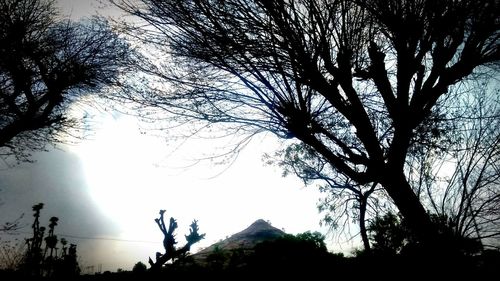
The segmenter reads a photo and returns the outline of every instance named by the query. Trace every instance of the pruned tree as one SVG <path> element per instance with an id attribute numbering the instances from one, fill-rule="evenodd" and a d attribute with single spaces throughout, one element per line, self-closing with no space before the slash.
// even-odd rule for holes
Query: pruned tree
<path id="1" fill-rule="evenodd" d="M 46 228 L 40 225 L 40 219 L 41 211 L 44 207 L 44 203 L 38 203 L 32 207 L 34 214 L 34 221 L 32 225 L 33 233 L 33 237 L 25 239 L 26 245 L 26 250 L 19 268 L 22 273 L 28 276 L 35 277 L 72 277 L 79 274 L 80 270 L 77 259 L 77 255 L 76 244 L 70 244 L 70 248 L 66 248 L 67 242 L 65 238 L 58 239 L 54 232 L 59 219 L 55 217 L 50 218 L 49 230 L 47 235 L 45 235 Z M 60 240 L 62 247 L 61 254 L 57 256 L 57 244 Z M 45 250 L 42 252 L 42 246 L 44 240 L 45 242 Z"/>
<path id="2" fill-rule="evenodd" d="M 164 216 L 165 210 L 159 210 L 160 217 L 155 219 L 157 225 L 164 235 L 163 244 L 165 252 L 162 254 L 159 252 L 156 253 L 155 262 L 149 257 L 150 270 L 155 271 L 160 270 L 163 265 L 169 261 L 174 261 L 188 253 L 192 245 L 198 242 L 204 238 L 205 234 L 199 234 L 198 231 L 199 231 L 197 221 L 195 220 L 191 223 L 189 233 L 190 234 L 186 235 L 185 234 L 186 244 L 180 248 L 176 247 L 177 242 L 174 233 L 178 226 L 176 220 L 172 217 L 170 218 L 168 226 L 164 223 Z"/>
<path id="3" fill-rule="evenodd" d="M 164 62 L 156 55 L 153 64 L 143 60 L 137 61 L 137 66 L 151 82 L 147 90 L 143 84 L 140 90 L 123 92 L 124 98 L 172 113 L 179 122 L 198 121 L 213 124 L 233 125 L 234 132 L 249 132 L 270 131 L 283 138 L 295 138 L 314 151 L 337 172 L 361 186 L 379 184 L 394 203 L 423 244 L 445 243 L 439 237 L 438 231 L 407 177 L 407 157 L 426 140 L 430 142 L 439 137 L 441 115 L 448 111 L 436 112 L 437 103 L 461 82 L 475 77 L 476 72 L 496 71 L 500 57 L 498 0 L 463 1 L 336 0 L 262 1 L 258 0 L 138 1 L 116 1 L 118 6 L 146 22 L 129 29 L 132 36 L 155 48 L 154 54 L 161 53 Z"/>
<path id="4" fill-rule="evenodd" d="M 125 69 L 127 57 L 130 50 L 129 45 L 116 34 L 105 20 L 98 18 L 87 19 L 78 23 L 58 18 L 54 0 L 2 0 L 0 4 L 0 156 L 4 158 L 14 156 L 19 160 L 29 160 L 30 151 L 42 149 L 49 143 L 64 141 L 61 133 L 69 133 L 76 128 L 77 120 L 70 117 L 67 113 L 68 106 L 82 97 L 103 92 L 105 87 L 117 85 L 120 72 Z"/>
<path id="5" fill-rule="evenodd" d="M 38 203 L 32 207 L 34 219 L 32 226 L 33 232 L 33 237 L 26 239 L 27 248 L 26 251 L 22 267 L 23 271 L 30 276 L 41 276 L 41 268 L 43 261 L 42 245 L 45 232 L 45 227 L 40 226 L 40 215 L 44 205 L 43 203 Z"/>

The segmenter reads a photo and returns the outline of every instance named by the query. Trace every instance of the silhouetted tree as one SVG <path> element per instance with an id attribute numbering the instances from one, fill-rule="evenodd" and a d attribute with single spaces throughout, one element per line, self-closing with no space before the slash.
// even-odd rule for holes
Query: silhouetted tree
<path id="1" fill-rule="evenodd" d="M 390 212 L 375 218 L 370 224 L 368 228 L 373 245 L 373 250 L 375 254 L 386 256 L 394 256 L 400 254 L 413 255 L 417 255 L 421 254 L 417 239 L 412 231 L 408 226 L 403 218 Z M 433 249 L 437 252 L 442 251 L 455 257 L 477 255 L 482 249 L 481 242 L 465 236 L 460 233 L 455 231 L 455 226 L 452 220 L 447 216 L 432 214 L 431 219 L 440 235 L 446 239 L 446 243 L 441 243 L 437 246 L 443 249 Z M 435 257 L 429 256 L 430 259 Z"/>
<path id="2" fill-rule="evenodd" d="M 147 267 L 144 263 L 140 262 L 137 262 L 133 267 L 132 272 L 136 274 L 142 274 L 146 272 L 147 272 Z"/>
<path id="3" fill-rule="evenodd" d="M 67 253 L 60 258 L 54 261 L 55 267 L 52 275 L 58 277 L 71 278 L 80 275 L 81 270 L 78 261 L 77 248 L 77 244 L 70 244 L 69 248 L 67 249 Z"/>
<path id="4" fill-rule="evenodd" d="M 432 212 L 442 217 L 446 217 L 451 228 L 456 235 L 477 240 L 491 246 L 500 245 L 500 120 L 500 112 L 498 90 L 492 93 L 488 91 L 489 85 L 476 85 L 475 94 L 460 102 L 454 101 L 456 108 L 460 111 L 452 121 L 454 129 L 450 136 L 451 143 L 444 152 L 426 151 L 414 157 L 413 183 L 418 188 L 417 192 Z"/>
<path id="5" fill-rule="evenodd" d="M 15 156 L 20 160 L 27 160 L 30 151 L 44 148 L 47 142 L 57 142 L 62 140 L 61 133 L 75 127 L 76 121 L 66 114 L 66 110 L 71 103 L 83 96 L 104 91 L 104 87 L 116 85 L 118 81 L 118 76 L 123 69 L 129 50 L 128 45 L 114 33 L 106 21 L 98 18 L 87 19 L 79 23 L 58 19 L 54 0 L 2 0 L 0 4 L 0 156 Z"/>
<path id="6" fill-rule="evenodd" d="M 55 248 L 58 241 L 57 237 L 54 233 L 55 226 L 56 226 L 59 219 L 56 217 L 51 217 L 50 220 L 48 236 L 45 238 L 46 246 L 45 252 L 44 255 L 45 257 L 47 254 L 47 250 L 50 249 L 50 251 L 49 255 L 51 258 L 54 254 L 54 252 Z"/>
<path id="7" fill-rule="evenodd" d="M 34 212 L 34 221 L 32 225 L 33 233 L 33 237 L 26 239 L 27 249 L 23 266 L 23 270 L 29 275 L 40 276 L 41 272 L 41 266 L 43 261 L 42 246 L 43 239 L 45 230 L 45 227 L 40 227 L 40 223 L 39 221 L 41 209 L 43 209 L 44 203 L 40 203 L 33 206 L 32 209 Z"/>
<path id="8" fill-rule="evenodd" d="M 56 226 L 58 221 L 58 217 L 51 217 L 50 221 L 48 234 L 45 238 L 45 227 L 41 227 L 39 222 L 41 210 L 43 209 L 44 204 L 40 203 L 33 206 L 34 216 L 34 223 L 32 224 L 33 232 L 33 237 L 26 240 L 27 248 L 20 268 L 21 272 L 30 276 L 38 277 L 43 276 L 69 277 L 79 275 L 80 271 L 77 259 L 77 252 L 75 244 L 70 244 L 69 248 L 66 248 L 67 241 L 62 237 L 61 242 L 63 248 L 59 257 L 56 252 L 58 239 L 54 232 Z M 45 239 L 45 250 L 42 254 L 42 243 Z"/>
<path id="9" fill-rule="evenodd" d="M 265 155 L 268 164 L 276 164 L 283 169 L 283 176 L 290 174 L 294 174 L 303 180 L 306 185 L 319 182 L 319 189 L 325 195 L 319 202 L 318 207 L 319 211 L 324 214 L 322 222 L 330 227 L 335 233 L 347 235 L 349 240 L 353 238 L 349 224 L 356 222 L 359 227 L 359 232 L 366 252 L 370 250 L 370 246 L 366 226 L 367 217 L 373 217 L 384 208 L 383 202 L 385 197 L 381 190 L 375 183 L 370 185 L 361 185 L 357 184 L 348 178 L 335 173 L 328 164 L 317 152 L 303 144 L 295 143 L 278 152 L 271 156 Z"/>
<path id="10" fill-rule="evenodd" d="M 394 214 L 390 212 L 382 216 L 376 218 L 370 224 L 368 228 L 373 245 L 373 249 L 376 253 L 386 255 L 395 255 L 400 253 L 404 246 L 411 242 L 411 234 L 406 228 L 404 224 L 402 224 L 401 219 Z"/>
<path id="11" fill-rule="evenodd" d="M 179 258 L 184 256 L 190 249 L 191 246 L 204 238 L 205 234 L 199 234 L 198 231 L 199 231 L 197 221 L 195 220 L 191 223 L 190 228 L 190 233 L 187 235 L 185 235 L 186 243 L 182 248 L 178 248 L 174 245 L 177 244 L 174 233 L 178 226 L 176 220 L 172 217 L 170 218 L 168 226 L 164 223 L 164 216 L 165 210 L 159 210 L 160 217 L 155 219 L 155 221 L 159 228 L 162 232 L 164 236 L 163 243 L 165 253 L 162 254 L 159 252 L 156 253 L 156 257 L 154 262 L 150 257 L 148 262 L 149 262 L 152 271 L 157 271 L 166 263 L 171 260 L 174 261 Z"/>
<path id="12" fill-rule="evenodd" d="M 150 24 L 145 28 L 133 27 L 135 38 L 152 45 L 164 54 L 167 64 L 155 58 L 154 62 L 138 61 L 137 66 L 151 81 L 150 88 L 124 92 L 126 98 L 172 113 L 179 122 L 199 121 L 203 123 L 223 124 L 228 133 L 243 133 L 254 134 L 263 130 L 270 131 L 283 138 L 295 138 L 318 154 L 337 173 L 361 185 L 379 184 L 392 200 L 420 240 L 433 245 L 439 242 L 438 232 L 405 174 L 407 156 L 418 147 L 439 138 L 441 113 L 435 111 L 441 99 L 459 83 L 473 77 L 474 71 L 486 71 L 490 65 L 495 72 L 500 56 L 498 31 L 500 26 L 498 1 L 490 0 L 442 1 L 320 0 L 278 1 L 238 0 L 162 1 L 156 0 L 119 1 L 118 6 Z"/>
<path id="13" fill-rule="evenodd" d="M 324 242 L 324 236 L 317 232 L 307 232 L 295 235 L 288 234 L 270 241 L 265 241 L 256 245 L 255 250 L 248 258 L 248 265 L 252 274 L 270 276 L 277 278 L 289 278 L 293 279 L 299 276 L 313 280 L 320 280 L 318 276 L 329 276 L 325 272 L 337 269 L 331 260 L 336 256 L 329 253 Z"/>
<path id="14" fill-rule="evenodd" d="M 216 245 L 212 252 L 207 256 L 206 261 L 208 265 L 212 271 L 221 271 L 224 267 L 225 263 L 230 259 L 229 253 L 228 253 L 222 250 Z"/>

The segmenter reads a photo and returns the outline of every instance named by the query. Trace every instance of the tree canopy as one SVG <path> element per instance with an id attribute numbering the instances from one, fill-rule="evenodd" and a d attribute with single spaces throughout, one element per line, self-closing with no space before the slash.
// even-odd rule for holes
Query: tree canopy
<path id="1" fill-rule="evenodd" d="M 104 86 L 116 85 L 118 75 L 126 66 L 125 62 L 130 50 L 129 46 L 115 33 L 105 20 L 97 18 L 85 19 L 78 23 L 59 18 L 53 0 L 6 0 L 0 2 L 0 153 L 4 157 L 15 155 L 19 160 L 27 160 L 31 150 L 43 149 L 48 142 L 61 141 L 61 136 L 57 134 L 69 130 L 77 122 L 67 115 L 68 106 L 82 96 L 103 91 Z"/>
<path id="2" fill-rule="evenodd" d="M 234 0 L 165 1 L 145 0 L 137 1 L 116 1 L 120 7 L 148 23 L 147 28 L 131 31 L 132 35 L 146 44 L 152 44 L 164 60 L 155 60 L 153 64 L 141 59 L 136 66 L 154 81 L 149 84 L 150 88 L 127 92 L 124 96 L 173 113 L 178 120 L 196 120 L 211 123 L 233 124 L 234 132 L 270 131 L 283 138 L 294 138 L 317 154 L 332 170 L 331 178 L 347 178 L 359 185 L 379 184 L 397 207 L 415 233 L 422 241 L 433 243 L 438 232 L 405 174 L 408 156 L 420 146 L 431 144 L 440 137 L 440 123 L 446 111 L 437 110 L 441 99 L 458 87 L 461 82 L 474 78 L 477 73 L 497 72 L 500 55 L 498 2 L 493 0 L 467 1 L 406 1 L 308 0 L 286 1 Z"/>

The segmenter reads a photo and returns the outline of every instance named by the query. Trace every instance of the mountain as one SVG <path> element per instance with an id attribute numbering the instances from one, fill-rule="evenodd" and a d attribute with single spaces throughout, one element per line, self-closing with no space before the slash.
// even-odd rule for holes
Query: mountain
<path id="1" fill-rule="evenodd" d="M 216 243 L 192 255 L 195 261 L 199 263 L 205 263 L 207 257 L 215 251 L 219 251 L 229 253 L 236 251 L 236 250 L 245 252 L 252 251 L 257 244 L 262 242 L 276 239 L 286 234 L 286 233 L 279 229 L 272 226 L 262 218 L 253 223 L 247 228 L 242 231 L 235 234 L 226 239 Z"/>

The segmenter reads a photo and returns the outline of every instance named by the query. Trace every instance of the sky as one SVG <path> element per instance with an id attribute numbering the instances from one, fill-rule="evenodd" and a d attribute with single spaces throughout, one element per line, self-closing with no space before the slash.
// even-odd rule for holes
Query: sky
<path id="1" fill-rule="evenodd" d="M 0 222 L 9 221 L 24 213 L 23 228 L 17 238 L 29 237 L 32 218 L 31 206 L 42 201 L 45 205 L 40 222 L 47 225 L 50 217 L 57 216 L 60 220 L 55 232 L 61 236 L 65 236 L 69 242 L 77 244 L 82 267 L 92 266 L 96 269 L 101 266 L 103 270 L 130 269 L 138 261 L 144 262 L 157 251 L 162 251 L 162 235 L 154 221 L 160 209 L 165 209 L 168 217 L 172 216 L 177 219 L 179 225 L 177 238 L 181 246 L 184 242 L 183 237 L 193 219 L 198 219 L 201 233 L 206 233 L 206 238 L 192 247 L 194 252 L 242 230 L 258 219 L 268 220 L 274 226 L 293 234 L 309 231 L 326 232 L 319 224 L 321 216 L 317 211 L 316 204 L 320 194 L 314 187 L 304 187 L 301 181 L 293 177 L 282 178 L 279 168 L 264 165 L 261 158 L 264 152 L 273 152 L 278 143 L 268 136 L 257 136 L 241 153 L 232 165 L 212 165 L 208 162 L 185 168 L 178 165 L 197 155 L 193 153 L 193 144 L 188 142 L 179 148 L 174 156 L 164 139 L 141 133 L 138 122 L 134 117 L 113 113 L 104 112 L 95 117 L 94 132 L 91 138 L 72 145 L 61 145 L 56 149 L 33 154 L 34 163 L 26 163 L 13 167 L 3 167 L 0 171 L 0 198 L 3 203 L 0 207 Z M 193 141 L 202 149 L 210 149 L 198 141 Z"/>
<path id="2" fill-rule="evenodd" d="M 0 165 L 0 223 L 14 219 L 25 212 L 22 222 L 25 226 L 16 237 L 21 239 L 29 236 L 32 217 L 31 207 L 40 201 L 45 204 L 40 222 L 48 224 L 50 216 L 60 217 L 56 233 L 67 238 L 68 242 L 77 244 L 80 263 L 84 272 L 124 269 L 129 271 L 138 260 L 146 264 L 149 256 L 153 257 L 155 252 L 162 251 L 162 235 L 154 221 L 160 209 L 166 209 L 166 216 L 176 218 L 179 225 L 177 237 L 180 245 L 184 243 L 184 235 L 193 219 L 197 219 L 202 233 L 206 233 L 205 239 L 193 246 L 192 251 L 197 251 L 246 228 L 257 219 L 268 220 L 274 226 L 293 234 L 309 231 L 319 231 L 326 234 L 326 228 L 319 225 L 321 217 L 316 206 L 321 193 L 313 186 L 305 187 L 299 179 L 292 177 L 283 178 L 278 167 L 265 166 L 262 160 L 263 153 L 273 153 L 281 144 L 272 135 L 261 135 L 254 138 L 231 165 L 216 165 L 209 161 L 186 167 L 201 152 L 209 151 L 219 144 L 212 141 L 189 140 L 178 148 L 176 143 L 166 140 L 169 135 L 159 137 L 144 133 L 138 120 L 130 116 L 89 107 L 82 110 L 92 112 L 92 136 L 78 143 L 61 145 L 45 152 L 38 152 L 33 155 L 34 163 L 25 163 L 15 166 Z M 105 14 L 113 12 L 111 8 L 105 8 L 96 1 L 58 0 L 62 13 L 76 19 L 100 12 Z M 330 250 L 342 250 L 334 240 L 327 240 Z"/>

